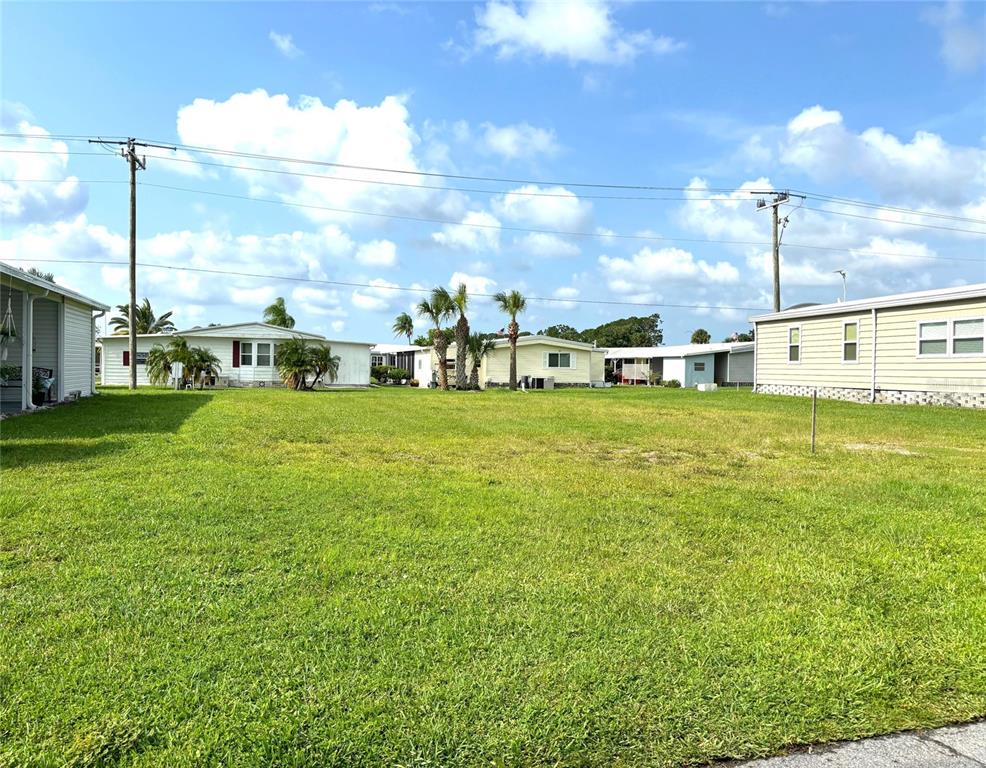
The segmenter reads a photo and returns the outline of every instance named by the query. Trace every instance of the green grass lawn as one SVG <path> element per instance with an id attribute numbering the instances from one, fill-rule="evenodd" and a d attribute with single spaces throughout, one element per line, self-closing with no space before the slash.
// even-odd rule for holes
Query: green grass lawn
<path id="1" fill-rule="evenodd" d="M 668 390 L 449 393 L 388 389 L 359 392 L 296 393 L 282 390 L 205 392 L 117 391 L 0 426 L 0 766 L 593 765 L 673 766 L 781 751 L 786 746 L 958 721 L 986 715 L 986 412 L 819 402 L 819 453 L 808 453 L 809 403 L 802 399 Z"/>

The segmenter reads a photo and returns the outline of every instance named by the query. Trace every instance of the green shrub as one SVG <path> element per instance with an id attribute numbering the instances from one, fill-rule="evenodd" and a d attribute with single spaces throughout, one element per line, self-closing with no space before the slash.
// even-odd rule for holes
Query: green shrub
<path id="1" fill-rule="evenodd" d="M 671 379 L 664 381 L 663 386 L 669 388 L 681 388 L 681 382 L 676 379 Z"/>

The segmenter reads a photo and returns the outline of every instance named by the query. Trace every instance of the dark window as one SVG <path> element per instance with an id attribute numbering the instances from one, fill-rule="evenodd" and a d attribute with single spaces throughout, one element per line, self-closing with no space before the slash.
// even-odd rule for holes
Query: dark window
<path id="1" fill-rule="evenodd" d="M 697 372 L 704 372 L 705 370 L 705 363 L 703 362 L 698 362 L 694 363 L 694 370 Z"/>

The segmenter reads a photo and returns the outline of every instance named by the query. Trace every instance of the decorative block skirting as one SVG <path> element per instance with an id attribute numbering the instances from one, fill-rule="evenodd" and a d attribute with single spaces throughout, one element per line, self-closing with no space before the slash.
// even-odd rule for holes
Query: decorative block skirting
<path id="1" fill-rule="evenodd" d="M 974 408 L 986 408 L 986 392 L 976 393 L 886 390 L 877 389 L 875 402 L 894 404 L 916 404 Z M 860 403 L 870 403 L 870 390 L 844 387 L 815 387 L 804 385 L 774 384 L 758 384 L 755 390 L 757 393 L 809 397 L 815 390 L 820 398 L 841 400 Z"/>
<path id="2" fill-rule="evenodd" d="M 554 389 L 575 388 L 590 388 L 592 384 L 588 383 L 555 382 Z M 488 381 L 485 386 L 486 389 L 509 388 L 509 382 L 502 382 Z M 518 381 L 518 389 L 520 389 L 520 381 Z"/>

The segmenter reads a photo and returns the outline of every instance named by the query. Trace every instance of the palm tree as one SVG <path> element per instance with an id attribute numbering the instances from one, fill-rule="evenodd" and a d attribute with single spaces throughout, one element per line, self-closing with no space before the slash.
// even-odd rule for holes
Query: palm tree
<path id="1" fill-rule="evenodd" d="M 275 301 L 264 310 L 263 321 L 268 324 L 290 329 L 295 326 L 295 319 L 287 312 L 284 297 L 277 297 Z"/>
<path id="2" fill-rule="evenodd" d="M 434 350 L 438 360 L 439 389 L 448 390 L 446 356 L 448 343 L 442 328 L 443 323 L 454 315 L 456 307 L 446 289 L 442 288 L 435 288 L 432 292 L 430 300 L 426 299 L 421 301 L 416 308 L 418 316 L 429 320 L 434 326 Z"/>
<path id="3" fill-rule="evenodd" d="M 341 357 L 332 355 L 330 345 L 314 345 L 309 352 L 309 362 L 312 368 L 313 379 L 309 388 L 314 388 L 324 376 L 329 382 L 333 383 L 337 380 L 341 361 Z"/>
<path id="4" fill-rule="evenodd" d="M 135 326 L 137 334 L 148 334 L 172 332 L 176 330 L 174 323 L 170 319 L 172 312 L 168 312 L 159 317 L 155 316 L 148 298 L 144 297 L 143 301 L 135 309 Z M 125 334 L 129 332 L 130 322 L 130 303 L 116 306 L 121 316 L 115 317 L 110 320 L 110 325 L 113 329 L 113 334 Z"/>
<path id="5" fill-rule="evenodd" d="M 218 375 L 221 371 L 220 359 L 209 349 L 202 347 L 190 347 L 185 365 L 190 372 L 193 384 L 197 382 L 200 390 L 204 388 L 205 378 Z"/>
<path id="6" fill-rule="evenodd" d="M 146 372 L 149 383 L 153 385 L 166 385 L 170 381 L 173 369 L 173 362 L 167 350 L 161 344 L 156 344 L 148 351 L 146 363 Z"/>
<path id="7" fill-rule="evenodd" d="M 478 333 L 468 336 L 467 347 L 471 363 L 471 370 L 469 380 L 469 388 L 476 390 L 480 389 L 479 382 L 479 369 L 483 359 L 488 354 L 495 348 L 495 339 Z"/>
<path id="8" fill-rule="evenodd" d="M 523 312 L 526 307 L 526 298 L 515 289 L 508 293 L 502 291 L 495 294 L 494 299 L 500 310 L 511 317 L 508 327 L 508 338 L 510 346 L 509 386 L 511 390 L 517 390 L 516 346 L 519 333 L 519 325 L 516 319 L 517 315 Z"/>
<path id="9" fill-rule="evenodd" d="M 330 346 L 320 344 L 311 346 L 302 338 L 294 338 L 278 345 L 275 362 L 284 383 L 295 390 L 313 389 L 326 376 L 331 383 L 337 380 L 341 357 L 332 355 Z M 311 383 L 308 382 L 308 375 L 312 376 Z"/>
<path id="10" fill-rule="evenodd" d="M 55 282 L 55 275 L 51 272 L 45 272 L 35 267 L 30 267 L 27 271 L 28 274 L 38 277 L 49 282 Z"/>
<path id="11" fill-rule="evenodd" d="M 392 328 L 395 337 L 406 336 L 410 345 L 414 333 L 413 320 L 406 311 L 396 317 L 394 324 Z"/>
<path id="12" fill-rule="evenodd" d="M 455 304 L 458 317 L 455 327 L 456 359 L 456 388 L 463 390 L 467 388 L 466 358 L 469 339 L 469 325 L 466 313 L 468 303 L 467 286 L 460 281 L 456 290 L 451 296 L 451 300 Z"/>
<path id="13" fill-rule="evenodd" d="M 279 344 L 275 356 L 275 364 L 284 383 L 291 388 L 298 390 L 305 388 L 307 383 L 307 376 L 310 371 L 309 364 L 309 348 L 304 338 L 294 338 Z"/>

